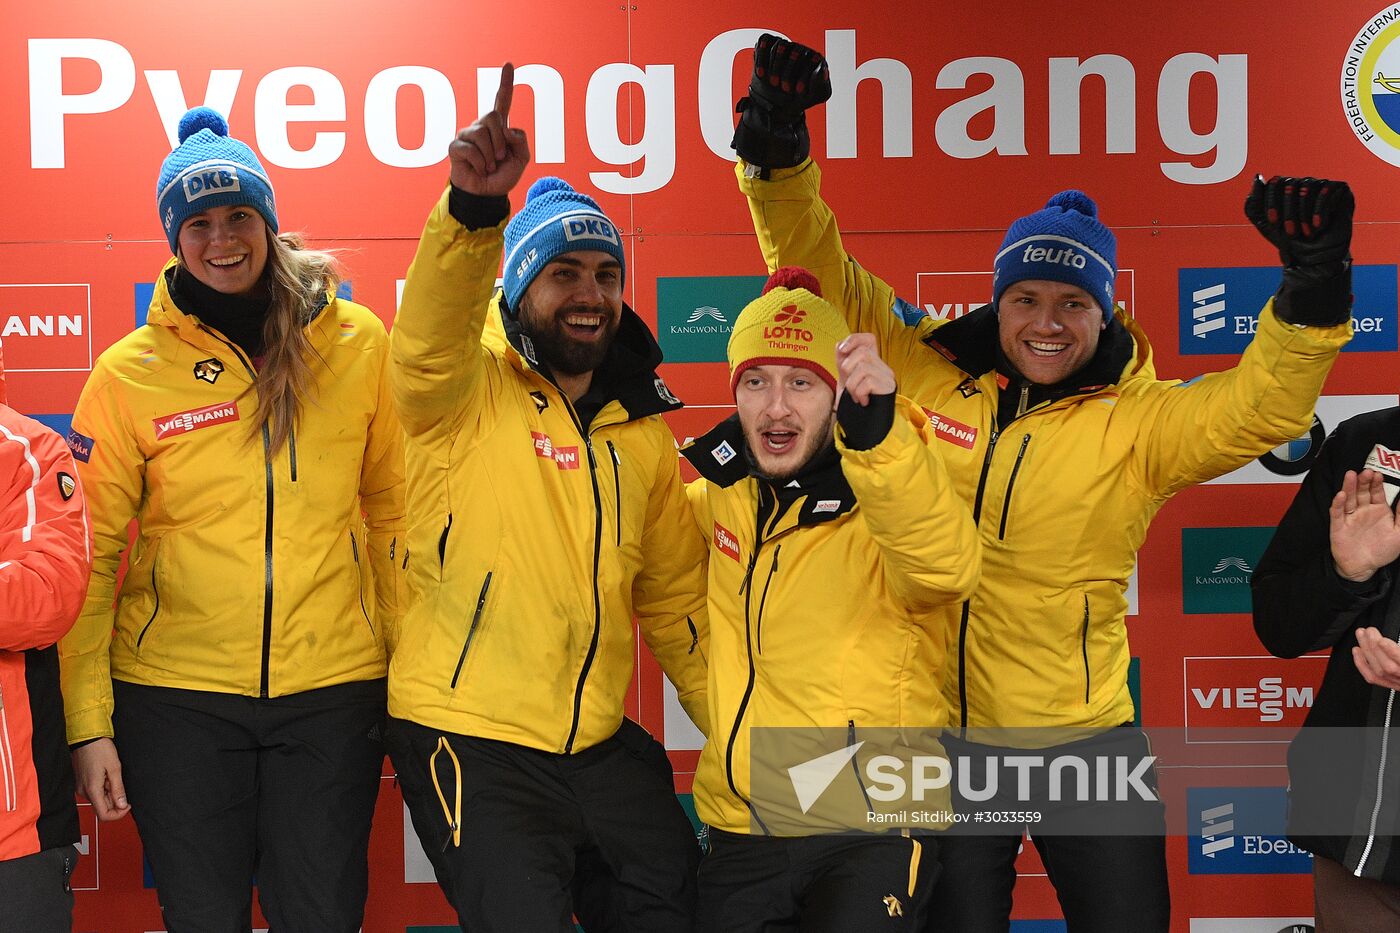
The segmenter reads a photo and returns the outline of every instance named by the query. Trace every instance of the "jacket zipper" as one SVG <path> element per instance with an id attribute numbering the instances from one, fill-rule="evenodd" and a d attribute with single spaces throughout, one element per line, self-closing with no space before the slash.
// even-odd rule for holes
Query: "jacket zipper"
<path id="1" fill-rule="evenodd" d="M 745 594 L 745 635 L 749 669 L 746 687 L 734 719 L 725 751 L 725 765 L 726 777 L 730 790 L 737 799 L 742 800 L 761 827 L 762 822 L 748 797 L 739 791 L 734 775 L 733 764 L 734 749 L 742 722 L 756 682 L 754 627 L 750 616 L 751 596 L 751 581 L 762 542 L 756 540 L 739 593 Z M 761 626 L 761 609 L 759 622 Z"/>
<path id="2" fill-rule="evenodd" d="M 1365 877 L 1364 871 L 1376 839 L 1378 818 L 1382 808 L 1385 774 L 1388 761 L 1389 739 L 1393 708 L 1397 691 L 1391 689 L 1388 695 L 1384 720 L 1384 727 L 1381 733 L 1381 748 L 1377 774 L 1376 799 L 1370 821 L 1367 841 L 1354 872 L 1355 877 Z"/>
<path id="3" fill-rule="evenodd" d="M 687 616 L 686 622 L 692 639 L 687 654 L 693 654 L 698 646 L 698 631 L 691 617 Z"/>
<path id="4" fill-rule="evenodd" d="M 756 627 L 756 647 L 758 655 L 762 655 L 762 621 L 766 597 L 771 580 L 778 570 L 778 561 L 781 545 L 778 545 L 775 549 L 771 566 L 761 594 Z"/>
<path id="5" fill-rule="evenodd" d="M 17 785 L 13 755 L 8 727 L 8 719 L 2 691 L 0 693 L 0 785 L 3 785 L 4 801 L 4 812 L 15 812 L 18 807 Z"/>
<path id="6" fill-rule="evenodd" d="M 592 635 L 576 686 L 570 731 L 564 749 L 564 754 L 571 754 L 580 723 L 584 687 L 597 651 L 600 636 L 601 620 L 601 608 L 598 578 L 601 554 L 602 528 L 602 505 L 597 473 L 597 462 L 591 435 L 585 431 L 572 403 L 561 390 L 561 397 L 586 447 L 594 505 L 594 539 L 592 576 L 591 580 L 594 615 Z"/>
<path id="7" fill-rule="evenodd" d="M 352 555 L 356 566 L 360 606 L 365 620 L 369 627 L 372 636 L 377 637 L 373 623 L 369 616 L 364 602 L 363 573 L 359 560 L 357 543 L 354 533 L 350 531 L 350 541 L 352 545 Z"/>
<path id="8" fill-rule="evenodd" d="M 621 504 L 622 492 L 620 484 L 619 456 L 611 440 L 607 440 L 606 444 L 610 454 L 610 458 L 612 462 L 614 477 L 615 503 L 616 509 L 615 517 L 616 545 L 620 547 L 621 541 Z"/>
<path id="9" fill-rule="evenodd" d="M 260 696 L 269 697 L 270 657 L 272 630 L 273 579 L 274 482 L 269 429 L 266 423 L 262 426 L 262 434 L 265 458 L 266 503 L 265 560 L 265 585 L 263 623 L 263 639 L 261 657 Z"/>
<path id="10" fill-rule="evenodd" d="M 1031 435 L 1026 433 L 1023 437 L 1007 486 L 1003 504 L 998 536 L 998 540 L 1004 540 L 1007 526 L 1014 484 L 1024 457 Z"/>
<path id="11" fill-rule="evenodd" d="M 295 433 L 295 427 L 289 429 L 288 439 L 290 468 L 290 481 L 294 483 L 297 482 L 297 463 Z"/>
<path id="12" fill-rule="evenodd" d="M 959 664 L 958 683 L 960 714 L 960 735 L 965 736 L 968 724 L 966 670 L 966 644 L 970 615 L 970 599 L 963 601 L 958 640 L 958 654 Z M 990 435 L 975 496 L 973 512 L 974 525 L 979 526 L 984 493 L 991 462 L 1000 432 L 994 429 Z"/>
<path id="13" fill-rule="evenodd" d="M 273 580 L 273 531 L 274 509 L 274 483 L 269 427 L 264 423 L 262 427 L 262 435 L 265 463 L 266 503 L 265 528 L 265 583 L 260 675 L 260 698 L 269 697 L 270 657 L 272 630 Z M 251 362 L 239 348 L 217 335 L 201 324 L 200 329 L 229 349 L 245 368 L 252 383 L 256 383 L 256 371 Z"/>
<path id="14" fill-rule="evenodd" d="M 139 633 L 136 643 L 136 648 L 138 652 L 147 633 L 158 613 L 160 603 L 160 599 L 156 581 L 156 566 L 158 559 L 158 550 L 152 560 L 151 583 L 152 590 L 155 597 L 155 604 L 150 617 Z"/>
<path id="15" fill-rule="evenodd" d="M 1091 678 L 1087 646 L 1087 638 L 1090 618 L 1088 595 L 1084 594 L 1084 603 L 1083 622 L 1081 636 L 1081 647 L 1085 672 L 1085 703 L 1088 704 L 1090 700 Z"/>
<path id="16" fill-rule="evenodd" d="M 850 763 L 868 812 L 874 812 L 874 808 L 863 782 L 859 769 L 857 755 L 853 752 Z M 856 730 L 854 720 L 848 719 L 847 748 L 856 745 Z"/>
<path id="17" fill-rule="evenodd" d="M 493 572 L 488 571 L 485 577 L 462 650 L 459 656 L 450 684 L 451 690 L 456 688 L 466 657 L 478 630 L 493 577 Z"/>

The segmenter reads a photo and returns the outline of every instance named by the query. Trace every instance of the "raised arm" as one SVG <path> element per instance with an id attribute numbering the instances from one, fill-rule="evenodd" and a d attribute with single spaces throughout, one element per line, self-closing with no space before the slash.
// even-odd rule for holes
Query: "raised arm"
<path id="1" fill-rule="evenodd" d="M 1257 177 L 1245 205 L 1245 214 L 1278 249 L 1284 267 L 1281 287 L 1261 313 L 1257 333 L 1235 367 L 1158 393 L 1151 416 L 1144 420 L 1144 442 L 1139 446 L 1140 466 L 1152 491 L 1165 495 L 1232 470 L 1278 445 L 1307 433 L 1315 404 L 1338 352 L 1351 339 L 1351 267 L 1349 251 L 1354 201 L 1345 182 L 1275 177 L 1267 183 Z"/>
<path id="2" fill-rule="evenodd" d="M 504 225 L 509 209 L 508 194 L 520 178 L 530 158 L 525 131 L 507 126 L 513 87 L 513 69 L 508 63 L 503 69 L 494 109 L 460 132 L 449 147 L 450 184 L 428 217 L 405 282 L 402 301 L 391 336 L 393 366 L 390 382 L 401 422 L 408 437 L 456 429 L 482 379 L 483 360 L 480 340 L 501 259 Z"/>
<path id="3" fill-rule="evenodd" d="M 919 342 L 934 324 L 895 294 L 888 284 L 868 272 L 845 252 L 834 214 L 821 197 L 821 169 L 810 159 L 805 110 L 829 99 L 831 88 L 825 60 L 815 50 L 766 33 L 756 44 L 749 94 L 738 103 L 741 117 L 732 143 L 742 161 L 736 167 L 740 189 L 746 195 L 763 256 L 770 272 L 782 266 L 801 266 L 815 273 L 824 297 L 841 311 L 852 330 L 876 334 L 881 355 L 903 378 L 911 365 L 927 364 L 931 351 Z"/>
<path id="4" fill-rule="evenodd" d="M 880 548 L 887 581 L 893 591 L 912 606 L 927 608 L 961 601 L 969 596 L 980 578 L 981 547 L 968 508 L 954 492 L 942 460 L 929 444 L 926 415 L 915 404 L 895 394 L 894 373 L 876 355 L 873 335 L 857 333 L 846 339 L 836 350 L 842 388 L 837 408 L 838 442 L 843 472 L 855 493 L 865 523 Z"/>

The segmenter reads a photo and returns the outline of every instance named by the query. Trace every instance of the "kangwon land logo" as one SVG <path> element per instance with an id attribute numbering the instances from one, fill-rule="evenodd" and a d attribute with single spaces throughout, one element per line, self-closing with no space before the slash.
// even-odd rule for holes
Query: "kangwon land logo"
<path id="1" fill-rule="evenodd" d="M 728 340 L 739 311 L 760 294 L 767 277 L 759 276 L 703 276 L 699 277 L 658 277 L 657 282 L 657 337 L 667 362 L 725 362 Z"/>

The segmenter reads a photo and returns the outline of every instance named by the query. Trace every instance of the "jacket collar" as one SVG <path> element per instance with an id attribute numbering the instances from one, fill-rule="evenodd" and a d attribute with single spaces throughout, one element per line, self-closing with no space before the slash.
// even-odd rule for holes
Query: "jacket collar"
<path id="1" fill-rule="evenodd" d="M 856 506 L 856 498 L 841 468 L 839 455 L 834 447 L 828 447 L 804 467 L 795 478 L 780 485 L 756 474 L 744 437 L 739 417 L 735 414 L 721 422 L 708 432 L 682 448 L 681 453 L 704 478 L 718 487 L 727 488 L 751 477 L 759 489 L 769 494 L 760 496 L 771 508 L 777 504 L 780 519 L 796 504 L 796 525 L 803 526 L 827 522 L 846 514 Z"/>
<path id="2" fill-rule="evenodd" d="M 662 352 L 655 338 L 640 317 L 624 303 L 618 330 L 603 362 L 595 372 L 595 386 L 600 382 L 610 402 L 616 400 L 623 408 L 628 422 L 652 415 L 680 409 L 684 405 L 670 390 L 656 371 L 663 359 Z M 494 313 L 489 316 L 485 341 L 500 340 L 508 347 L 507 357 L 518 370 L 535 372 L 557 387 L 557 383 L 544 360 L 538 358 L 532 341 L 521 329 L 517 318 L 506 311 L 503 292 L 498 290 L 492 302 Z"/>
<path id="3" fill-rule="evenodd" d="M 234 343 L 215 329 L 204 324 L 194 315 L 188 314 L 177 305 L 170 290 L 170 279 L 178 262 L 178 258 L 172 257 L 165 265 L 157 279 L 147 315 L 147 324 L 167 327 L 176 331 L 182 340 L 198 346 L 207 346 L 211 340 L 221 348 L 234 348 Z M 307 326 L 315 331 L 314 325 L 321 317 L 331 300 L 331 294 L 327 291 L 319 296 Z"/>

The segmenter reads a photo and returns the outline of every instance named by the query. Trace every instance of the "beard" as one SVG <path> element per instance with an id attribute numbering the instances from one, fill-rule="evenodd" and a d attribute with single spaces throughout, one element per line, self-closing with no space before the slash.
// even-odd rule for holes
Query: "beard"
<path id="1" fill-rule="evenodd" d="M 834 447 L 835 413 L 829 412 L 823 422 L 812 431 L 802 435 L 800 451 L 794 456 L 777 459 L 763 448 L 762 431 L 774 426 L 770 424 L 746 436 L 749 454 L 758 476 L 776 485 L 781 485 L 793 479 L 830 447 Z"/>
<path id="2" fill-rule="evenodd" d="M 620 316 L 606 306 L 569 305 L 556 309 L 553 313 L 539 311 L 526 299 L 522 298 L 519 319 L 522 332 L 531 339 L 540 358 L 554 372 L 570 376 L 579 376 L 594 371 L 605 360 L 620 323 Z M 572 313 L 599 314 L 604 318 L 599 337 L 589 341 L 579 340 L 568 333 L 564 318 Z"/>

